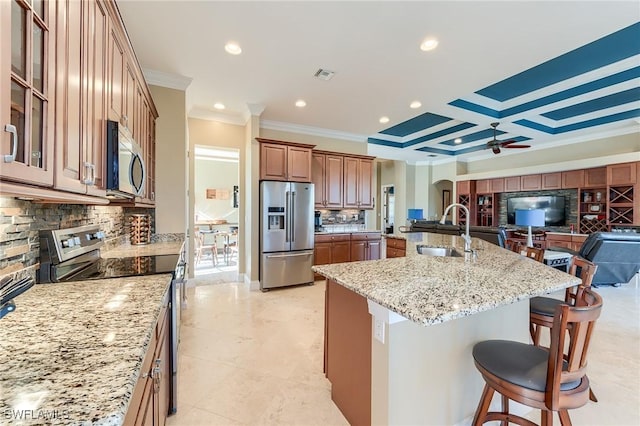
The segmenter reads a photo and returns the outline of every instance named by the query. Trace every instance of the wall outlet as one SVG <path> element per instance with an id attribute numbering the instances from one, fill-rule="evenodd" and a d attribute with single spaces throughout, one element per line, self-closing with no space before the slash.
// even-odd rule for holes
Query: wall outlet
<path id="1" fill-rule="evenodd" d="M 385 341 L 385 325 L 384 321 L 377 318 L 375 318 L 374 321 L 374 338 L 375 338 L 382 343 L 386 342 Z"/>

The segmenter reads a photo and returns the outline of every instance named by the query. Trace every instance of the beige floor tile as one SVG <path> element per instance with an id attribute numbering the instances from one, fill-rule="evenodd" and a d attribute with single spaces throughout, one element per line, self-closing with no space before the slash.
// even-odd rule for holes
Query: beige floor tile
<path id="1" fill-rule="evenodd" d="M 283 425 L 342 425 L 348 423 L 330 399 L 330 384 L 322 372 L 323 353 L 324 281 L 314 285 L 276 289 L 267 292 L 251 291 L 245 283 L 220 283 L 205 276 L 189 282 L 189 307 L 184 311 L 180 348 L 179 412 L 170 417 L 170 426 L 243 424 L 252 425 L 266 424 Z M 599 401 L 571 411 L 573 424 L 592 426 L 636 426 L 640 424 L 640 312 L 640 291 L 633 282 L 620 288 L 604 287 L 596 289 L 604 298 L 603 313 L 597 325 L 590 353 L 588 374 Z M 539 420 L 538 414 L 532 414 L 532 419 Z"/>

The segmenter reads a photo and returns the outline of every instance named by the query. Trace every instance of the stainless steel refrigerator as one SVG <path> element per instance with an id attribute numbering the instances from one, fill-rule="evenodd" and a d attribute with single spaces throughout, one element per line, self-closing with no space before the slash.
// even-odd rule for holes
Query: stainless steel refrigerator
<path id="1" fill-rule="evenodd" d="M 313 261 L 314 233 L 314 185 L 309 183 L 262 181 L 260 187 L 260 288 L 264 291 L 272 288 L 313 282 L 314 276 L 312 269 Z"/>

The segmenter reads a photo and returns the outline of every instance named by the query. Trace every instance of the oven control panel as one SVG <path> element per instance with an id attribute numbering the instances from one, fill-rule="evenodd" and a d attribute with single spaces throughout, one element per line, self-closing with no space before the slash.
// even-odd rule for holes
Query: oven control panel
<path id="1" fill-rule="evenodd" d="M 45 256 L 51 259 L 54 264 L 61 262 L 91 251 L 99 249 L 104 243 L 106 236 L 104 232 L 96 225 L 87 225 L 79 227 L 56 230 L 41 231 L 41 251 L 46 250 Z"/>

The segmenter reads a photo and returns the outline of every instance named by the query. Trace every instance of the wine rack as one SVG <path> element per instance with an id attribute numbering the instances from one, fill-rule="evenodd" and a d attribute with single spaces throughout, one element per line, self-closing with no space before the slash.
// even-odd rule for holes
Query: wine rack
<path id="1" fill-rule="evenodd" d="M 601 231 L 608 231 L 606 216 L 607 212 L 607 202 L 606 198 L 607 190 L 604 186 L 600 188 L 590 188 L 581 190 L 579 196 L 579 232 L 585 234 Z"/>
<path id="2" fill-rule="evenodd" d="M 151 242 L 151 220 L 150 215 L 146 214 L 131 214 L 129 218 L 130 220 L 130 244 L 135 245 L 142 245 L 147 244 Z"/>
<path id="3" fill-rule="evenodd" d="M 634 225 L 634 205 L 635 189 L 633 185 L 627 185 L 625 186 L 610 186 L 608 193 L 609 197 L 608 220 L 610 225 Z"/>
<path id="4" fill-rule="evenodd" d="M 471 204 L 470 206 L 471 196 L 468 194 L 460 194 L 458 197 L 458 203 L 463 205 L 471 211 Z M 460 208 L 456 208 L 458 216 L 457 223 L 460 225 L 466 225 L 468 219 L 464 210 Z"/>

